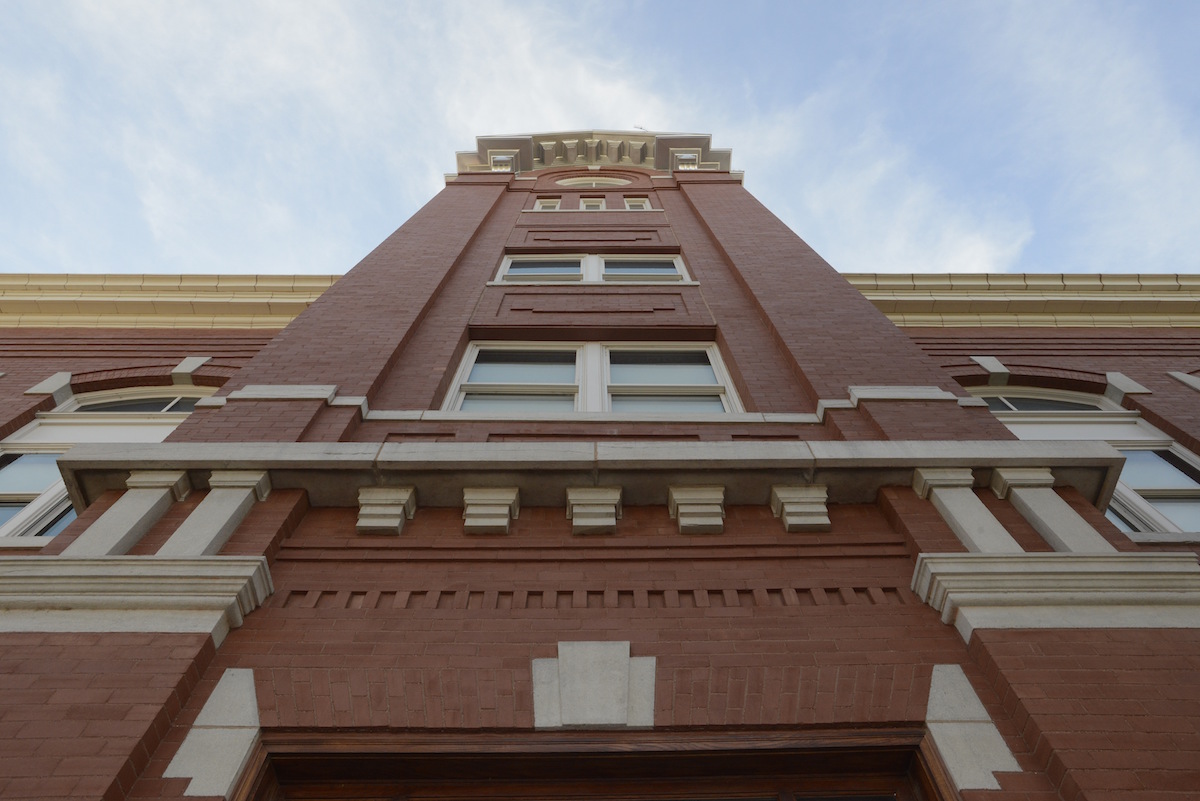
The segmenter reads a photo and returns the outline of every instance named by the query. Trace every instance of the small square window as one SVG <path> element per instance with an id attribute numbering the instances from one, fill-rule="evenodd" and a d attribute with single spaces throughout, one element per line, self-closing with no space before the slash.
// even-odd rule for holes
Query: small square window
<path id="1" fill-rule="evenodd" d="M 651 209 L 650 202 L 648 197 L 625 197 L 625 209 L 637 211 L 647 211 Z"/>
<path id="2" fill-rule="evenodd" d="M 598 211 L 605 210 L 605 201 L 604 197 L 594 198 L 585 197 L 580 199 L 580 210 L 587 211 Z"/>
<path id="3" fill-rule="evenodd" d="M 561 198 L 538 198 L 535 203 L 535 211 L 552 211 L 559 210 L 561 202 Z"/>

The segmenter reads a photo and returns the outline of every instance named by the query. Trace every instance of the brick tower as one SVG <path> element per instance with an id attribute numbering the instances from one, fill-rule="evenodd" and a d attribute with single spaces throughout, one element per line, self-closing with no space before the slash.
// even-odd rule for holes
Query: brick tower
<path id="1" fill-rule="evenodd" d="M 1200 359 L 1187 338 L 1155 334 L 1163 359 L 1105 363 L 1114 336 L 1054 341 L 1042 355 L 1015 329 L 957 338 L 936 325 L 901 329 L 881 311 L 885 281 L 856 289 L 747 192 L 709 136 L 584 131 L 480 138 L 438 195 L 276 335 L 145 335 L 144 358 L 118 359 L 132 332 L 105 347 L 105 369 L 43 365 L 6 398 L 6 433 L 32 443 L 97 404 L 82 395 L 138 385 L 175 388 L 192 411 L 161 441 L 86 437 L 57 461 L 75 520 L 37 552 L 3 557 L 4 797 L 315 799 L 517 798 L 1052 801 L 1194 797 L 1200 784 L 1200 567 L 1181 521 L 1174 536 L 1138 534 L 1200 493 L 1195 457 Z M 1158 494 L 1117 482 L 1125 459 L 1182 475 Z M 960 284 L 923 288 L 907 277 L 925 312 L 969 312 Z M 1096 434 L 1098 414 L 1129 431 Z M 1143 443 L 1124 456 L 1103 440 Z"/>

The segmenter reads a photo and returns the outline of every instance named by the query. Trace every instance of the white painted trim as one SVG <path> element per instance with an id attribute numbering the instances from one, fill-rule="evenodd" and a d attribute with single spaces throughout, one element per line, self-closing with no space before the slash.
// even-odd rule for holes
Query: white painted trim
<path id="1" fill-rule="evenodd" d="M 957 789 L 1002 789 L 994 774 L 998 772 L 1020 772 L 1021 768 L 976 694 L 961 666 L 953 664 L 933 665 L 926 719 L 932 737 Z"/>
<path id="2" fill-rule="evenodd" d="M 229 668 L 223 674 L 182 743 L 163 773 L 164 778 L 190 778 L 190 782 L 183 794 L 189 796 L 219 796 L 228 798 L 250 755 L 259 733 L 259 717 L 253 669 Z"/>
<path id="3" fill-rule="evenodd" d="M 249 385 L 234 391 L 225 396 L 227 400 L 276 400 L 280 401 L 303 400 L 323 400 L 328 404 L 332 403 L 337 392 L 337 385 Z"/>

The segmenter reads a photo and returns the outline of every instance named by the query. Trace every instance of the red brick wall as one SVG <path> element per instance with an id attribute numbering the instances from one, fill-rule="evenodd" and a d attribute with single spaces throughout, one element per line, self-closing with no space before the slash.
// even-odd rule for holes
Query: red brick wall
<path id="1" fill-rule="evenodd" d="M 981 665 L 1035 758 L 1037 769 L 1045 771 L 1065 801 L 1192 801 L 1200 791 L 1200 632 L 1190 629 L 1096 630 L 987 630 L 974 633 L 971 652 Z"/>
<path id="2" fill-rule="evenodd" d="M 0 794 L 6 798 L 97 799 L 112 801 L 124 798 L 148 763 L 214 654 L 212 639 L 201 634 L 168 634 L 0 633 Z"/>

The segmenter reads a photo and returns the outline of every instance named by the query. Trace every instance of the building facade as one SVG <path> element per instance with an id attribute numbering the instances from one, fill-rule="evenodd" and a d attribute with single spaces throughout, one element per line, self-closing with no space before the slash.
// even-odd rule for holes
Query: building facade
<path id="1" fill-rule="evenodd" d="M 437 196 L 342 278 L 10 277 L 0 282 L 0 797 L 88 799 L 678 799 L 1102 801 L 1198 798 L 1200 784 L 1200 281 L 1174 276 L 841 276 L 752 196 L 708 136 L 584 131 L 479 139 Z"/>

